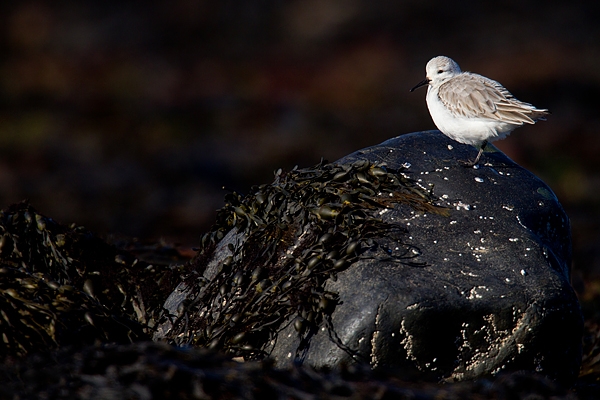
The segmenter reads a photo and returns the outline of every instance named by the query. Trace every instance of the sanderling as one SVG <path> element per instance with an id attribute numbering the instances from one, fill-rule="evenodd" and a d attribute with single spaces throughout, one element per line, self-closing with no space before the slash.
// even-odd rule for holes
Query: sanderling
<path id="1" fill-rule="evenodd" d="M 533 124 L 538 120 L 543 120 L 548 113 L 547 109 L 537 109 L 531 104 L 519 101 L 499 83 L 484 76 L 468 72 L 462 72 L 458 64 L 450 58 L 443 56 L 439 56 L 430 60 L 426 66 L 426 78 L 414 87 L 411 92 L 424 85 L 429 85 L 426 100 L 432 119 L 439 130 L 447 136 L 461 143 L 473 145 L 479 148 L 479 152 L 474 162 L 466 165 L 473 166 L 477 164 L 488 142 L 504 138 L 512 131 L 525 123 Z"/>

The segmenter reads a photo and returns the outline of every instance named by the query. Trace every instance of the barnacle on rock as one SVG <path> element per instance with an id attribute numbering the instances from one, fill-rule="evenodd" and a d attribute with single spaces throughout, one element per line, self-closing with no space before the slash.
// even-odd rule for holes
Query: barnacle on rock
<path id="1" fill-rule="evenodd" d="M 379 164 L 362 160 L 351 164 L 339 165 L 322 162 L 314 167 L 287 172 L 277 171 L 273 184 L 254 187 L 251 195 L 243 196 L 235 192 L 226 194 L 226 205 L 217 213 L 217 223 L 202 239 L 199 254 L 191 263 L 192 273 L 187 276 L 185 283 L 190 290 L 191 302 L 176 315 L 166 316 L 173 323 L 166 338 L 176 343 L 223 349 L 233 355 L 253 359 L 261 358 L 268 354 L 270 343 L 287 323 L 293 323 L 300 336 L 307 337 L 330 317 L 339 300 L 337 294 L 324 290 L 324 284 L 361 257 L 376 257 L 379 253 L 394 261 L 410 264 L 413 256 L 408 245 L 395 256 L 375 250 L 385 247 L 383 241 L 390 239 L 397 243 L 406 233 L 405 229 L 381 220 L 377 212 L 403 204 L 413 210 L 446 214 L 447 210 L 435 205 L 436 198 L 399 173 Z M 207 266 L 219 256 L 219 252 L 227 253 L 214 274 L 205 274 Z M 210 280 L 202 285 L 196 284 L 200 278 Z"/>

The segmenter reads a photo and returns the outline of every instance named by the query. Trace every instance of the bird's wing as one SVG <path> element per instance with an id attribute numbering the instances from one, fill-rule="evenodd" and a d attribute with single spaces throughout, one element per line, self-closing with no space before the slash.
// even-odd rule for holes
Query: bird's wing
<path id="1" fill-rule="evenodd" d="M 501 120 L 505 122 L 521 125 L 525 123 L 531 124 L 547 115 L 547 110 L 537 109 L 532 105 L 518 100 L 498 82 L 477 74 L 467 73 L 461 73 L 439 86 L 438 96 L 449 111 L 456 116 L 471 118 L 485 118 L 493 120 Z"/>

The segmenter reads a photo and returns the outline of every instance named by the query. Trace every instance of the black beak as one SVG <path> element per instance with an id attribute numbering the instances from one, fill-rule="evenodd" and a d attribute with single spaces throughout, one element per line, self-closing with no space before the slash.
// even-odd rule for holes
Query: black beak
<path id="1" fill-rule="evenodd" d="M 410 92 L 412 92 L 418 88 L 422 86 L 426 85 L 430 83 L 430 80 L 427 78 L 417 84 L 416 86 L 411 89 L 410 88 Z"/>

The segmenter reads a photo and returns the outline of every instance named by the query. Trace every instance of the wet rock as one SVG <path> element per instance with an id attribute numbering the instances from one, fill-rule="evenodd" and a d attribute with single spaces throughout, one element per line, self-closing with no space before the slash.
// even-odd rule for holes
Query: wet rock
<path id="1" fill-rule="evenodd" d="M 246 198 L 232 193 L 213 230 L 205 238 L 202 250 L 192 266 L 196 269 L 168 300 L 169 320 L 163 321 L 155 338 L 218 348 L 247 359 L 272 357 L 280 367 L 293 362 L 328 368 L 347 363 L 364 363 L 376 368 L 397 368 L 405 377 L 452 381 L 476 378 L 510 370 L 530 370 L 567 382 L 575 380 L 580 362 L 582 319 L 577 299 L 569 283 L 571 250 L 569 220 L 551 190 L 544 183 L 497 151 L 486 152 L 478 168 L 466 168 L 458 163 L 475 157 L 475 149 L 452 141 L 435 130 L 402 136 L 349 155 L 335 163 L 290 173 L 291 181 L 280 174 L 273 185 L 264 185 Z"/>
<path id="2" fill-rule="evenodd" d="M 373 366 L 397 366 L 410 373 L 437 379 L 463 380 L 511 369 L 535 370 L 556 378 L 571 380 L 576 377 L 579 363 L 582 319 L 576 297 L 569 284 L 571 251 L 569 220 L 553 193 L 544 183 L 499 152 L 486 153 L 479 168 L 463 168 L 456 161 L 473 158 L 473 148 L 458 144 L 435 131 L 402 136 L 353 154 L 337 162 L 350 163 L 358 159 L 380 160 L 392 168 L 410 164 L 404 173 L 435 193 L 451 211 L 448 217 L 432 213 L 407 212 L 398 206 L 384 215 L 385 219 L 407 229 L 409 235 L 401 244 L 413 246 L 422 268 L 365 258 L 338 275 L 338 281 L 328 281 L 324 289 L 340 294 L 340 301 L 329 327 L 312 338 L 309 348 L 299 360 L 315 365 L 334 365 L 351 360 L 369 362 Z M 272 355 L 280 362 L 291 359 L 300 342 L 290 328 L 281 333 Z M 389 243 L 389 252 L 396 252 L 395 243 Z"/>

